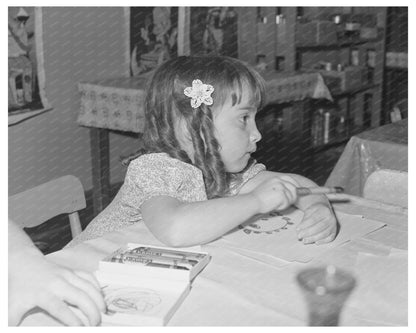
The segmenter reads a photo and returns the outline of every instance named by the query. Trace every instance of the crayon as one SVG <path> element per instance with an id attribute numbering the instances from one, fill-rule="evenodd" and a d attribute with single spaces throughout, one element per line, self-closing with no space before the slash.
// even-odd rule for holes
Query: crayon
<path id="1" fill-rule="evenodd" d="M 297 191 L 297 195 L 300 196 L 321 194 L 325 194 L 342 193 L 344 191 L 342 187 L 314 187 L 312 188 L 300 187 L 296 189 Z"/>
<path id="2" fill-rule="evenodd" d="M 149 247 L 138 247 L 136 248 L 131 249 L 128 251 L 139 253 L 168 257 L 179 259 L 191 260 L 194 259 L 197 261 L 205 257 L 205 254 L 201 254 L 197 253 L 182 251 L 178 250 L 178 251 L 166 249 L 162 249 Z"/>
<path id="3" fill-rule="evenodd" d="M 114 262 L 129 263 L 137 263 L 142 264 L 148 266 L 154 266 L 170 268 L 185 269 L 189 270 L 194 266 L 186 260 L 180 260 L 165 258 L 159 256 L 155 256 L 136 253 L 126 252 L 125 253 L 119 254 L 114 257 L 110 260 Z"/>

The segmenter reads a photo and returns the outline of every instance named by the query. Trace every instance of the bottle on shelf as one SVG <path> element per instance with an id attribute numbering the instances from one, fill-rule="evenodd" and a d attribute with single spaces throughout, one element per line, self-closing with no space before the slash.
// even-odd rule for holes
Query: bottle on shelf
<path id="1" fill-rule="evenodd" d="M 342 115 L 338 117 L 338 121 L 336 127 L 336 134 L 337 138 L 341 139 L 345 137 L 346 135 L 346 128 L 345 117 Z"/>
<path id="2" fill-rule="evenodd" d="M 312 145 L 316 147 L 322 145 L 324 140 L 324 134 L 323 130 L 324 126 L 324 111 L 321 107 L 319 109 L 315 111 L 313 116 L 312 123 L 311 133 L 312 139 Z"/>
<path id="3" fill-rule="evenodd" d="M 323 116 L 324 120 L 323 123 L 323 144 L 327 144 L 328 143 L 330 139 L 331 125 L 331 115 L 330 111 L 326 110 Z"/>

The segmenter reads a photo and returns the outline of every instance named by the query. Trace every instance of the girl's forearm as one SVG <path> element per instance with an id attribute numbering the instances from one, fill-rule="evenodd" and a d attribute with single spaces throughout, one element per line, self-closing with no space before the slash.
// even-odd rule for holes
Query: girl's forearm
<path id="1" fill-rule="evenodd" d="M 145 223 L 157 238 L 169 246 L 179 247 L 183 247 L 206 243 L 215 240 L 259 212 L 259 205 L 254 195 L 248 194 L 244 194 L 231 197 L 213 199 L 206 201 L 187 203 L 179 203 L 170 209 L 153 224 L 145 219 Z"/>

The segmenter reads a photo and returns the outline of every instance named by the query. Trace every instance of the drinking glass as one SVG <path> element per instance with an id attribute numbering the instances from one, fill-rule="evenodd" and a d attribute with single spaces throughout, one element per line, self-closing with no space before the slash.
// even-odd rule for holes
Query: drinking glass
<path id="1" fill-rule="evenodd" d="M 338 326 L 340 315 L 345 302 L 356 285 L 356 280 L 353 275 L 332 265 L 329 266 L 308 268 L 301 271 L 297 274 L 297 281 L 301 288 L 305 297 L 308 306 L 309 320 L 309 326 Z"/>

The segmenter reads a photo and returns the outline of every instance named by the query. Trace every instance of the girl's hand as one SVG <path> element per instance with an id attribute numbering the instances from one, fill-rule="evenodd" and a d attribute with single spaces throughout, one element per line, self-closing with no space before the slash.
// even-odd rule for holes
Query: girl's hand
<path id="1" fill-rule="evenodd" d="M 55 264 L 42 257 L 43 256 L 34 256 L 18 262 L 9 263 L 9 272 L 12 268 L 15 273 L 9 275 L 9 325 L 18 325 L 21 319 L 26 312 L 37 306 L 43 309 L 66 325 L 73 326 L 81 326 L 82 322 L 69 307 L 68 304 L 75 306 L 88 318 L 90 325 L 98 325 L 101 320 L 101 316 L 100 311 L 104 313 L 106 307 L 97 281 L 93 275 L 87 272 L 75 271 L 70 270 Z"/>
<path id="2" fill-rule="evenodd" d="M 273 210 L 283 210 L 287 208 L 296 202 L 297 198 L 296 187 L 296 183 L 291 177 L 287 176 L 283 176 L 277 177 L 278 176 L 268 179 L 262 182 L 253 189 L 251 193 L 252 193 L 259 203 L 259 213 L 267 213 Z"/>
<path id="3" fill-rule="evenodd" d="M 314 243 L 318 245 L 330 242 L 334 240 L 337 232 L 337 227 L 338 223 L 331 207 L 324 203 L 316 203 L 305 209 L 303 219 L 297 228 L 298 238 L 303 240 L 304 244 Z"/>

